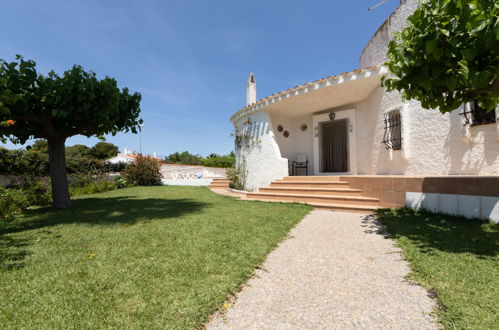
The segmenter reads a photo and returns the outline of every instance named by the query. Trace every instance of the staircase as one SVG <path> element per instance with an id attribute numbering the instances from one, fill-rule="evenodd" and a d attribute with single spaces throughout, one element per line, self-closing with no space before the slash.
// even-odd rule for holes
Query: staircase
<path id="1" fill-rule="evenodd" d="M 212 189 L 224 189 L 229 188 L 229 180 L 225 178 L 214 178 L 208 187 Z"/>
<path id="2" fill-rule="evenodd" d="M 269 187 L 260 188 L 258 192 L 251 192 L 246 194 L 246 199 L 253 200 L 271 201 L 292 202 L 298 202 L 308 204 L 318 208 L 331 209 L 333 210 L 366 213 L 370 213 L 375 209 L 379 207 L 379 199 L 375 198 L 362 196 L 362 190 L 358 189 L 353 189 L 349 187 L 349 182 L 340 180 L 338 176 L 289 176 L 281 180 L 277 180 L 271 183 Z"/>

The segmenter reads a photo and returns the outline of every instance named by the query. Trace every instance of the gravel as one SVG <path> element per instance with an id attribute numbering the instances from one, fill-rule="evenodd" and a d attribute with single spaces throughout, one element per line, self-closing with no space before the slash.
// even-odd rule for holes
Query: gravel
<path id="1" fill-rule="evenodd" d="M 315 329 L 348 328 L 434 329 L 438 326 L 430 314 L 434 307 L 434 302 L 423 288 L 404 279 L 410 270 L 406 262 L 401 259 L 400 251 L 389 238 L 372 216 L 322 210 L 314 210 L 291 231 L 290 238 L 281 243 L 268 257 L 263 265 L 248 282 L 237 296 L 234 304 L 221 313 L 217 313 L 207 325 L 207 329 Z"/>

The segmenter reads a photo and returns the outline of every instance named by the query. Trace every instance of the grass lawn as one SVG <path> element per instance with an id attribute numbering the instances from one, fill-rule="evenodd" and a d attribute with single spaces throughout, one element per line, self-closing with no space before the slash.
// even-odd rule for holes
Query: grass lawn
<path id="1" fill-rule="evenodd" d="M 183 329 L 200 327 L 216 309 L 220 308 L 229 294 L 236 292 L 266 256 L 312 208 L 304 205 L 239 201 L 234 198 L 215 194 L 204 187 L 136 187 L 76 198 L 72 209 L 56 210 L 49 208 L 30 210 L 12 222 L 0 223 L 0 328 L 140 328 Z"/>
<path id="2" fill-rule="evenodd" d="M 442 325 L 446 328 L 467 329 L 499 329 L 499 225 L 480 221 L 445 215 L 414 211 L 406 209 L 398 210 L 380 210 L 378 216 L 380 220 L 394 237 L 412 267 L 411 278 L 420 283 L 435 294 L 440 305 L 437 312 Z"/>

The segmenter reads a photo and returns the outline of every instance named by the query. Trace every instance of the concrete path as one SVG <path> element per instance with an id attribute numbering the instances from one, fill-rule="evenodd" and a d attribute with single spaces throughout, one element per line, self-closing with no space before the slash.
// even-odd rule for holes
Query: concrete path
<path id="1" fill-rule="evenodd" d="M 290 232 L 291 236 L 269 255 L 263 266 L 239 293 L 235 302 L 225 313 L 216 315 L 208 325 L 208 329 L 356 329 L 428 329 L 437 328 L 430 314 L 435 304 L 424 289 L 403 279 L 410 272 L 407 263 L 401 259 L 400 250 L 394 246 L 393 241 L 384 237 L 382 229 L 372 217 L 350 213 L 315 210 Z"/>

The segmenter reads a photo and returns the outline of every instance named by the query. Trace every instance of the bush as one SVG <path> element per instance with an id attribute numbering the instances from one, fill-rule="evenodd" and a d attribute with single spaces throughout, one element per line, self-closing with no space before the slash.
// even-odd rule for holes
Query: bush
<path id="1" fill-rule="evenodd" d="M 21 190 L 13 189 L 7 189 L 0 186 L 0 220 L 9 220 L 13 218 L 13 216 L 29 206 L 29 202 L 27 197 L 25 193 Z"/>
<path id="2" fill-rule="evenodd" d="M 141 155 L 138 155 L 134 162 L 128 166 L 125 172 L 125 176 L 128 183 L 140 185 L 158 185 L 161 181 L 161 176 L 159 163 L 155 160 Z"/>
<path id="3" fill-rule="evenodd" d="M 128 184 L 124 176 L 119 175 L 114 177 L 113 180 L 116 185 L 117 189 L 127 188 L 128 186 Z"/>
<path id="4" fill-rule="evenodd" d="M 103 192 L 110 191 L 118 189 L 117 185 L 114 181 L 108 179 L 92 182 L 84 186 L 76 186 L 70 187 L 70 194 L 73 196 L 81 195 L 98 193 Z"/>
<path id="5" fill-rule="evenodd" d="M 48 178 L 43 179 L 41 178 L 32 178 L 27 180 L 28 184 L 24 188 L 24 192 L 29 202 L 29 206 L 44 205 L 50 204 L 52 197 L 50 187 L 50 182 Z"/>
<path id="6" fill-rule="evenodd" d="M 221 155 L 212 154 L 214 155 L 211 155 L 207 158 L 202 159 L 202 165 L 205 166 L 209 167 L 226 168 L 230 168 L 234 167 L 235 163 L 235 159 L 234 155 L 225 155 L 219 156 Z"/>
<path id="7" fill-rule="evenodd" d="M 244 180 L 242 172 L 238 169 L 233 167 L 232 168 L 228 168 L 226 171 L 226 176 L 229 181 L 230 181 L 229 186 L 231 188 L 239 190 L 244 190 Z"/>

